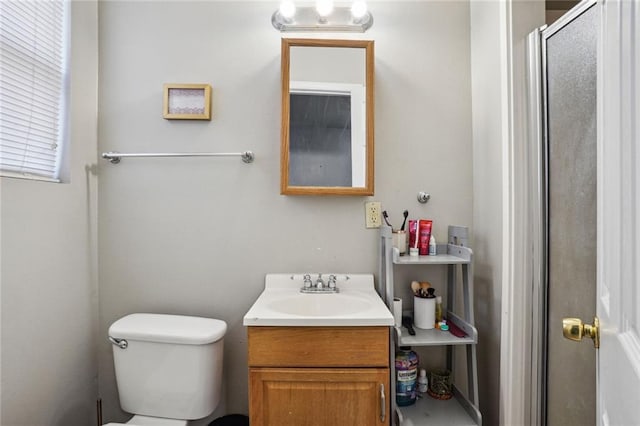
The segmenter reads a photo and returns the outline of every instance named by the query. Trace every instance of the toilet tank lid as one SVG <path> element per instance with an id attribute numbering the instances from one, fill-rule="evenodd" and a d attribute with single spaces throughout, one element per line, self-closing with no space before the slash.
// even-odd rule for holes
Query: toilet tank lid
<path id="1" fill-rule="evenodd" d="M 135 313 L 121 318 L 112 324 L 109 329 L 109 336 L 118 339 L 124 339 L 162 343 L 185 344 L 195 345 L 212 343 L 222 338 L 226 332 L 227 324 L 222 320 L 200 317 L 163 314 Z"/>

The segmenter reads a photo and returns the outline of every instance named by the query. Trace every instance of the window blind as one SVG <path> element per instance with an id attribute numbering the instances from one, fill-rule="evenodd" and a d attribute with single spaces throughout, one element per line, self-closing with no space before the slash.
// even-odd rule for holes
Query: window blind
<path id="1" fill-rule="evenodd" d="M 67 116 L 67 57 L 69 4 L 64 0 L 43 0 L 39 1 L 23 0 L 1 0 L 0 5 L 0 174 L 12 176 L 43 178 L 57 180 L 59 176 Z"/>

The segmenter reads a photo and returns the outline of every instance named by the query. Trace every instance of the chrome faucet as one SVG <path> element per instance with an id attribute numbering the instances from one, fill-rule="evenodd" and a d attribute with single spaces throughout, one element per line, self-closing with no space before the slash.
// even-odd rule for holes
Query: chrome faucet
<path id="1" fill-rule="evenodd" d="M 321 273 L 319 273 L 314 283 L 312 280 L 310 274 L 303 275 L 303 286 L 300 290 L 300 292 L 305 293 L 338 293 L 339 291 L 337 284 L 337 277 L 333 274 L 329 275 L 328 281 L 325 283 Z"/>

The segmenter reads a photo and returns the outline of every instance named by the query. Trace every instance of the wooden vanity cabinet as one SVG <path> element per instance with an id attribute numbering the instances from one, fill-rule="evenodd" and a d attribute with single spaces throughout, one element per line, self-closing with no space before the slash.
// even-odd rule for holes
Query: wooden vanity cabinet
<path id="1" fill-rule="evenodd" d="M 389 374 L 389 327 L 248 327 L 249 362 L 249 406 L 251 426 L 389 426 L 390 405 Z"/>

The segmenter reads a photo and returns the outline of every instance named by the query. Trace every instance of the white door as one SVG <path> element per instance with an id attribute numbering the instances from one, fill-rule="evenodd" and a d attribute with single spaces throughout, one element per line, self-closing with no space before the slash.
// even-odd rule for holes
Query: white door
<path id="1" fill-rule="evenodd" d="M 602 20 L 599 49 L 598 104 L 598 242 L 597 314 L 600 320 L 601 340 L 597 363 L 597 417 L 599 425 L 640 425 L 640 180 L 640 77 L 640 3 L 635 0 L 606 0 L 599 3 L 602 13 Z"/>

